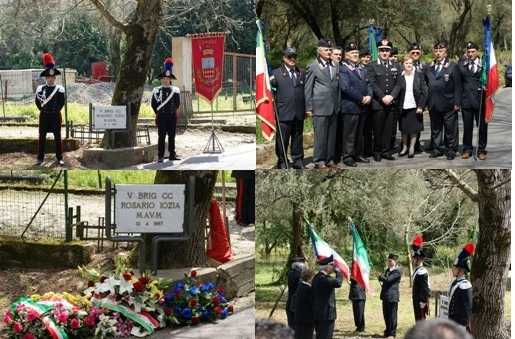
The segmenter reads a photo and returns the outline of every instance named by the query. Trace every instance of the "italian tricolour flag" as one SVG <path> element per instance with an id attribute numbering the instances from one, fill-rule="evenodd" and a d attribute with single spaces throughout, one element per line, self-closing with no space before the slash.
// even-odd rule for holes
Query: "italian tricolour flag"
<path id="1" fill-rule="evenodd" d="M 369 280 L 370 270 L 370 265 L 368 256 L 366 248 L 357 231 L 356 227 L 352 223 L 351 227 L 353 242 L 353 249 L 352 272 L 352 278 L 363 288 L 368 291 L 370 290 Z"/>
<path id="2" fill-rule="evenodd" d="M 484 32 L 484 42 L 483 69 L 481 79 L 481 84 L 484 88 L 485 94 L 484 112 L 485 122 L 488 123 L 492 120 L 495 102 L 494 101 L 494 96 L 499 86 L 499 78 L 492 36 L 492 31 L 490 17 L 488 16 L 483 20 Z"/>
<path id="3" fill-rule="evenodd" d="M 266 59 L 263 36 L 260 22 L 258 19 L 256 23 L 258 27 L 256 42 L 256 113 L 261 122 L 261 129 L 263 137 L 268 141 L 272 140 L 275 133 L 276 127 L 273 99 L 268 71 L 268 67 Z"/>
<path id="4" fill-rule="evenodd" d="M 343 277 L 348 281 L 350 277 L 350 271 L 348 266 L 341 256 L 335 251 L 323 240 L 319 236 L 315 231 L 313 225 L 308 224 L 308 235 L 311 240 L 315 257 L 319 260 L 332 256 L 335 263 L 342 273 Z"/>

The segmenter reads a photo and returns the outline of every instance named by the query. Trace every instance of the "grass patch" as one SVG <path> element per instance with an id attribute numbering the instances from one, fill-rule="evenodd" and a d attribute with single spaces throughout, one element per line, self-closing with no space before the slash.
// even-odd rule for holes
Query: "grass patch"
<path id="1" fill-rule="evenodd" d="M 256 318 L 268 318 L 271 310 L 282 290 L 282 286 L 274 286 L 269 284 L 277 279 L 275 272 L 284 266 L 288 252 L 280 251 L 273 254 L 269 260 L 265 260 L 257 254 L 256 277 Z M 361 337 L 369 337 L 373 335 L 382 335 L 384 328 L 384 322 L 382 312 L 382 305 L 379 298 L 380 286 L 377 278 L 378 272 L 372 272 L 370 281 L 373 290 L 368 294 L 365 308 L 366 330 Z M 352 333 L 355 329 L 353 324 L 352 303 L 348 301 L 349 285 L 345 282 L 342 287 L 336 290 L 337 312 L 337 318 L 335 326 L 335 338 L 350 336 L 355 337 Z M 402 338 L 409 328 L 415 324 L 413 312 L 407 268 L 404 268 L 401 283 L 401 296 L 398 311 L 398 324 L 397 337 Z M 446 291 L 452 278 L 449 270 L 434 267 L 429 269 L 431 286 L 434 291 Z M 286 290 L 273 315 L 272 319 L 286 324 L 285 307 L 287 294 Z M 511 292 L 507 290 L 504 301 L 506 321 L 511 319 Z M 431 300 L 430 318 L 434 318 L 435 310 L 435 299 Z"/>

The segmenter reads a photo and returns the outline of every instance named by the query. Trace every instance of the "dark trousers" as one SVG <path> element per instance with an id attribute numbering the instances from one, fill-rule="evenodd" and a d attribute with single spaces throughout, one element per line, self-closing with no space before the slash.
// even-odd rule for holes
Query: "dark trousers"
<path id="1" fill-rule="evenodd" d="M 365 318 L 364 314 L 365 310 L 365 304 L 366 300 L 353 300 L 352 303 L 353 307 L 353 311 L 354 321 L 356 328 L 357 331 L 364 331 L 365 327 Z"/>
<path id="2" fill-rule="evenodd" d="M 463 126 L 463 152 L 467 151 L 471 152 L 473 149 L 473 138 L 474 120 L 477 126 L 479 123 L 479 138 L 478 151 L 481 152 L 486 150 L 487 142 L 487 132 L 488 126 L 485 121 L 482 113 L 481 116 L 481 121 L 479 122 L 480 117 L 479 110 L 475 109 L 467 109 L 463 108 L 462 110 Z"/>
<path id="3" fill-rule="evenodd" d="M 363 110 L 359 116 L 359 121 L 357 130 L 356 134 L 355 153 L 356 156 L 365 156 L 368 154 L 372 153 L 372 147 L 371 149 L 372 141 L 372 135 L 371 130 L 367 132 L 367 124 L 369 120 L 369 110 Z"/>
<path id="4" fill-rule="evenodd" d="M 288 148 L 291 139 L 291 153 L 292 161 L 295 163 L 303 160 L 304 156 L 303 145 L 303 134 L 304 120 L 294 120 L 292 121 L 280 121 L 279 126 L 283 141 L 284 151 L 281 145 L 281 136 L 276 132 L 276 138 L 275 149 L 278 160 L 278 167 L 282 164 L 286 164 L 287 160 L 284 156 L 288 154 Z"/>
<path id="5" fill-rule="evenodd" d="M 453 111 L 447 112 L 439 112 L 431 109 L 430 113 L 431 135 L 435 148 L 439 148 L 441 152 L 446 151 L 441 146 L 445 141 L 445 145 L 448 151 L 456 152 L 458 144 L 458 117 L 457 112 Z M 443 138 L 444 142 L 441 142 Z"/>
<path id="6" fill-rule="evenodd" d="M 360 118 L 360 114 L 341 114 L 342 126 L 342 140 L 341 138 L 342 146 L 342 159 L 344 160 L 350 157 L 356 157 L 356 152 L 355 148 L 357 137 Z"/>
<path id="7" fill-rule="evenodd" d="M 398 302 L 391 302 L 383 301 L 382 306 L 384 319 L 386 328 L 384 332 L 385 337 L 391 336 L 396 337 L 397 321 L 397 314 Z"/>
<path id="8" fill-rule="evenodd" d="M 305 323 L 301 322 L 299 323 L 295 323 L 295 339 L 313 339 L 314 329 L 314 323 Z"/>
<path id="9" fill-rule="evenodd" d="M 38 161 L 43 161 L 45 156 L 46 136 L 47 133 L 53 133 L 54 137 L 55 151 L 56 157 L 58 160 L 62 160 L 62 150 L 61 129 L 62 119 L 60 113 L 47 113 L 43 114 L 40 114 L 39 121 L 39 130 L 38 151 L 38 155 L 37 157 Z"/>
<path id="10" fill-rule="evenodd" d="M 294 312 L 290 311 L 291 310 L 286 310 L 287 319 L 288 327 L 292 328 L 290 329 L 295 329 Z"/>
<path id="11" fill-rule="evenodd" d="M 333 114 L 329 116 L 313 116 L 314 134 L 314 150 L 313 161 L 316 163 L 327 163 L 332 160 L 335 161 L 336 134 L 338 114 Z"/>
<path id="12" fill-rule="evenodd" d="M 315 325 L 316 339 L 331 339 L 333 338 L 334 326 L 335 322 L 334 320 L 330 321 L 331 320 L 322 320 L 320 321 L 315 321 Z"/>
<path id="13" fill-rule="evenodd" d="M 374 153 L 379 154 L 391 154 L 391 138 L 392 134 L 393 118 L 395 107 L 391 106 L 387 106 L 389 107 L 384 107 L 380 110 L 373 110 L 373 120 L 374 142 Z"/>
<path id="14" fill-rule="evenodd" d="M 397 132 L 399 128 L 399 122 L 402 109 L 398 106 L 397 105 L 396 107 L 393 107 L 392 129 L 392 131 L 390 145 L 391 149 L 394 150 L 396 142 L 397 134 Z"/>
<path id="15" fill-rule="evenodd" d="M 159 113 L 157 117 L 156 121 L 158 129 L 158 158 L 163 158 L 165 151 L 165 144 L 166 136 L 168 136 L 168 149 L 170 158 L 175 156 L 175 143 L 176 127 L 177 119 L 176 114 L 167 114 Z"/>
<path id="16" fill-rule="evenodd" d="M 362 112 L 362 116 L 364 120 L 363 133 L 363 155 L 368 156 L 372 155 L 374 150 L 373 135 L 373 115 L 371 110 L 368 108 Z"/>
<path id="17" fill-rule="evenodd" d="M 426 308 L 420 308 L 420 301 L 418 300 L 413 300 L 413 304 L 415 319 L 417 321 L 421 320 L 425 320 L 428 313 L 428 309 L 429 305 L 427 303 L 425 307 Z"/>

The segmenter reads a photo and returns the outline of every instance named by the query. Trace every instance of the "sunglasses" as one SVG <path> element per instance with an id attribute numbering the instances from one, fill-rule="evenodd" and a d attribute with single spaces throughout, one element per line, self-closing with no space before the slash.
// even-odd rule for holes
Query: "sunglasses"
<path id="1" fill-rule="evenodd" d="M 379 49 L 379 52 L 388 52 L 391 50 L 389 49 Z"/>
<path id="2" fill-rule="evenodd" d="M 416 55 L 420 55 L 421 53 L 417 51 L 413 51 L 412 53 L 411 51 L 411 54 Z"/>
<path id="3" fill-rule="evenodd" d="M 295 55 L 288 55 L 290 56 L 286 56 L 286 58 L 292 60 L 294 60 L 298 57 Z"/>

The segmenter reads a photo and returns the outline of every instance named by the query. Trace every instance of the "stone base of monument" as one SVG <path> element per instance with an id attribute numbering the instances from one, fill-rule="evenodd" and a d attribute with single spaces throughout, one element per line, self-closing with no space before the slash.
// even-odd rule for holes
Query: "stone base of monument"
<path id="1" fill-rule="evenodd" d="M 22 153 L 37 154 L 38 150 L 38 139 L 30 138 L 11 138 L 7 139 L 0 139 L 0 153 L 15 153 L 19 152 Z M 80 145 L 80 141 L 77 139 L 70 139 L 63 139 L 62 142 L 63 148 L 63 152 L 70 152 L 79 149 Z M 48 137 L 45 144 L 45 153 L 53 153 L 55 149 L 54 140 Z"/>
<path id="2" fill-rule="evenodd" d="M 114 169 L 132 166 L 143 163 L 153 162 L 157 154 L 157 145 L 148 145 L 124 148 L 111 149 L 93 148 L 84 149 L 81 161 L 85 167 L 89 167 Z"/>
<path id="3" fill-rule="evenodd" d="M 225 297 L 230 300 L 236 297 L 244 296 L 255 290 L 255 255 L 244 255 L 242 256 L 237 256 L 230 261 L 224 264 L 217 263 L 215 267 L 190 268 L 176 269 L 168 269 L 158 270 L 157 276 L 161 278 L 169 279 L 173 281 L 179 281 L 183 279 L 185 274 L 189 275 L 190 272 L 193 268 L 197 273 L 197 280 L 201 282 L 214 281 L 217 285 L 225 287 Z"/>

